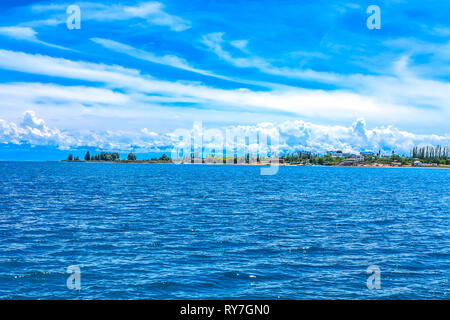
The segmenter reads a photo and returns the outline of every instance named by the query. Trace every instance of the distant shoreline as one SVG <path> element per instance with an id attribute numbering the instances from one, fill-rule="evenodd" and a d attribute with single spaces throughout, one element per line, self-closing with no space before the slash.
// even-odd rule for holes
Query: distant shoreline
<path id="1" fill-rule="evenodd" d="M 411 168 L 434 169 L 450 169 L 450 165 L 445 165 L 431 166 L 427 165 L 423 166 L 401 165 L 390 165 L 378 163 L 368 164 L 366 163 L 346 165 L 330 165 L 308 164 L 299 164 L 283 163 L 279 163 L 278 166 L 287 166 L 294 167 L 292 166 L 319 167 L 356 167 L 379 168 Z M 79 163 L 110 163 L 125 164 L 129 163 L 136 164 L 176 164 L 170 161 L 148 160 L 130 160 L 108 161 L 99 161 L 95 160 L 91 161 L 73 160 L 61 160 L 59 161 L 47 161 L 50 162 Z M 250 163 L 252 164 L 244 163 L 188 163 L 179 163 L 185 165 L 227 165 L 260 166 L 269 166 L 269 163 Z"/>

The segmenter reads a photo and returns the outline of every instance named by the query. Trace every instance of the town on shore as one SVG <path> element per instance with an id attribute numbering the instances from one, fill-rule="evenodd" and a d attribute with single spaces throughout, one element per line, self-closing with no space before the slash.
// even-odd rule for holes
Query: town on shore
<path id="1" fill-rule="evenodd" d="M 346 153 L 340 150 L 327 152 L 323 154 L 301 151 L 280 155 L 278 159 L 278 165 L 319 166 L 349 166 L 372 167 L 431 167 L 450 168 L 450 147 L 430 146 L 432 147 L 414 147 L 409 156 L 396 154 L 393 150 L 389 155 L 365 151 L 357 153 Z M 275 158 L 268 156 L 259 156 L 253 157 L 249 154 L 239 156 L 235 155 L 231 157 L 219 157 L 212 154 L 201 157 L 196 153 L 192 154 L 177 161 L 177 163 L 188 164 L 233 164 L 268 165 L 276 163 Z M 173 163 L 172 159 L 164 153 L 160 158 L 141 159 L 139 161 L 134 153 L 129 153 L 126 159 L 121 159 L 119 152 L 101 152 L 92 156 L 88 150 L 82 161 L 78 156 L 74 157 L 71 153 L 64 162 L 103 162 L 126 163 Z"/>

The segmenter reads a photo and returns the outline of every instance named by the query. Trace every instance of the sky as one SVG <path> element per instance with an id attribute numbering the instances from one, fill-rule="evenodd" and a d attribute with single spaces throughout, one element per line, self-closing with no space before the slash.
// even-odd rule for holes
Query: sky
<path id="1" fill-rule="evenodd" d="M 89 149 L 92 153 L 103 151 L 133 152 L 144 155 L 158 154 L 173 149 L 175 129 L 193 130 L 200 123 L 205 130 L 230 128 L 246 133 L 278 131 L 280 150 L 325 152 L 329 150 L 398 152 L 407 154 L 414 145 L 450 145 L 450 23 L 448 18 L 450 3 L 446 1 L 336 1 L 320 0 L 238 1 L 200 0 L 67 2 L 63 1 L 28 1 L 0 2 L 0 160 L 58 160 L 70 153 L 82 155 Z M 366 12 L 370 4 L 380 7 L 380 29 L 369 29 L 366 22 L 373 12 Z M 73 5 L 80 7 L 80 28 L 68 28 L 68 8 Z"/>

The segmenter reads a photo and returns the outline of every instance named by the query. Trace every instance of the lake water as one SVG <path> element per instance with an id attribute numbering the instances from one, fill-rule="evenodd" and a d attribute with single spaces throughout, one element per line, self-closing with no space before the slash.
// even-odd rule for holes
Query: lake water
<path id="1" fill-rule="evenodd" d="M 0 299 L 7 299 L 358 299 L 448 299 L 450 295 L 450 183 L 450 170 L 429 169 L 301 167 L 281 167 L 277 176 L 260 176 L 258 166 L 70 163 L 37 163 L 1 162 L 0 170 Z M 78 266 L 81 271 L 81 290 L 69 290 L 66 284 L 68 266 Z M 367 268 L 373 265 L 380 269 L 380 290 L 367 288 Z"/>

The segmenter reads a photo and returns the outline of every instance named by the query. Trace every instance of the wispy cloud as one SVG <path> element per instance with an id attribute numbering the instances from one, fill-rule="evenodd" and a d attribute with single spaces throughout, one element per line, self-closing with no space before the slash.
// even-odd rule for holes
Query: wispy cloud
<path id="1" fill-rule="evenodd" d="M 40 55 L 34 55 L 4 50 L 0 50 L 0 68 L 48 76 L 104 83 L 109 87 L 120 88 L 144 94 L 155 94 L 182 99 L 192 99 L 200 105 L 207 105 L 211 108 L 239 108 L 243 110 L 275 110 L 305 116 L 312 118 L 319 117 L 323 119 L 348 120 L 359 116 L 378 121 L 388 118 L 392 121 L 401 121 L 405 123 L 421 123 L 426 120 L 441 122 L 444 115 L 448 114 L 448 110 L 431 109 L 424 113 L 422 109 L 406 104 L 398 104 L 394 101 L 380 101 L 375 96 L 357 94 L 344 90 L 338 90 L 328 91 L 288 87 L 269 91 L 253 91 L 246 89 L 220 89 L 194 83 L 174 82 L 156 79 L 137 70 L 122 67 L 56 58 Z M 443 96 L 438 98 L 446 97 L 445 86 L 439 89 L 437 84 L 428 83 L 442 92 Z M 427 92 L 419 92 L 417 97 Z"/>
<path id="2" fill-rule="evenodd" d="M 92 38 L 91 40 L 96 43 L 104 47 L 117 52 L 125 54 L 138 59 L 154 63 L 165 65 L 176 68 L 200 74 L 224 79 L 228 79 L 222 76 L 216 75 L 211 72 L 204 70 L 198 69 L 192 66 L 185 60 L 174 55 L 168 55 L 158 56 L 151 52 L 146 51 L 138 49 L 128 45 L 111 40 L 107 39 L 97 38 Z"/>
<path id="3" fill-rule="evenodd" d="M 19 40 L 25 40 L 35 42 L 39 42 L 39 41 L 36 36 L 37 32 L 30 28 L 20 27 L 16 27 L 12 26 L 14 27 L 0 27 L 0 34 L 6 36 Z"/>
<path id="4" fill-rule="evenodd" d="M 31 103 L 35 101 L 44 101 L 47 103 L 55 102 L 56 103 L 60 102 L 64 103 L 71 102 L 83 103 L 87 105 L 91 104 L 124 105 L 130 102 L 129 96 L 109 89 L 80 86 L 64 86 L 52 84 L 34 83 L 29 82 L 27 83 L 16 83 L 0 84 L 0 97 L 8 97 L 8 100 L 24 103 Z M 7 100 L 3 100 L 4 104 Z"/>
<path id="5" fill-rule="evenodd" d="M 334 83 L 343 79 L 336 74 L 327 72 L 319 72 L 312 70 L 295 69 L 286 67 L 277 67 L 273 65 L 265 59 L 257 56 L 248 55 L 244 57 L 235 57 L 228 51 L 223 48 L 223 44 L 227 43 L 223 40 L 224 33 L 222 32 L 208 34 L 203 36 L 201 42 L 210 50 L 216 54 L 220 58 L 237 67 L 244 68 L 255 68 L 264 73 L 280 76 L 294 78 L 319 81 L 321 82 Z M 241 49 L 246 47 L 247 43 L 238 42 L 232 41 L 229 43 L 236 47 L 236 46 Z M 250 52 L 244 50 L 245 54 Z"/>
<path id="6" fill-rule="evenodd" d="M 37 38 L 37 32 L 33 29 L 29 27 L 11 26 L 9 27 L 0 27 L 0 35 L 6 36 L 18 40 L 22 40 L 35 43 L 44 45 L 50 47 L 65 50 L 72 50 L 72 49 L 42 41 Z"/>
<path id="7" fill-rule="evenodd" d="M 450 36 L 450 27 L 446 27 L 438 26 L 440 27 L 435 27 L 433 28 L 433 32 L 438 35 L 446 37 L 446 36 Z"/>
<path id="8" fill-rule="evenodd" d="M 110 21 L 122 21 L 132 19 L 141 19 L 152 25 L 158 25 L 168 27 L 172 30 L 178 32 L 186 30 L 191 27 L 191 22 L 182 18 L 165 12 L 163 3 L 157 2 L 142 2 L 134 6 L 129 6 L 121 4 L 106 4 L 90 2 L 82 2 L 78 4 L 82 10 L 82 20 Z M 64 4 L 54 4 L 36 5 L 32 6 L 32 10 L 39 13 L 46 12 L 65 12 L 65 10 L 71 3 Z M 65 23 L 65 17 L 62 13 L 57 13 L 51 17 L 51 21 L 57 20 Z M 44 23 L 49 20 L 40 20 Z"/>
<path id="9" fill-rule="evenodd" d="M 169 26 L 172 30 L 177 31 L 183 31 L 190 28 L 190 22 L 181 18 L 167 13 L 163 11 L 163 5 L 158 2 L 145 2 L 138 5 L 139 6 L 124 7 L 125 13 L 133 17 L 139 17 L 145 19 L 149 22 L 153 24 L 164 26 Z"/>
<path id="10" fill-rule="evenodd" d="M 236 48 L 237 48 L 242 51 L 248 53 L 247 47 L 248 43 L 248 40 L 233 40 L 235 41 L 230 41 L 230 44 Z"/>
<path id="11" fill-rule="evenodd" d="M 385 41 L 385 44 L 394 47 L 410 48 L 408 54 L 400 55 L 397 60 L 393 60 L 385 66 L 384 74 L 379 75 L 367 74 L 344 74 L 324 72 L 317 72 L 313 70 L 305 70 L 274 66 L 268 61 L 256 56 L 241 57 L 237 58 L 223 48 L 226 43 L 223 37 L 225 33 L 215 33 L 204 36 L 201 42 L 205 45 L 219 57 L 234 66 L 241 68 L 255 68 L 265 73 L 281 77 L 289 77 L 332 84 L 344 91 L 355 93 L 355 97 L 370 97 L 374 100 L 384 101 L 385 105 L 392 104 L 431 109 L 441 109 L 444 114 L 450 114 L 450 86 L 448 82 L 430 79 L 430 72 L 434 72 L 433 65 L 429 66 L 432 70 L 422 67 L 410 66 L 410 53 L 425 53 L 435 55 L 440 62 L 441 68 L 445 73 L 448 58 L 449 44 L 431 44 L 410 39 L 400 39 Z M 367 108 L 367 104 L 356 98 L 354 102 L 358 101 L 361 110 Z M 335 100 L 335 106 L 339 105 L 339 101 Z M 390 117 L 396 117 L 392 113 Z"/>

